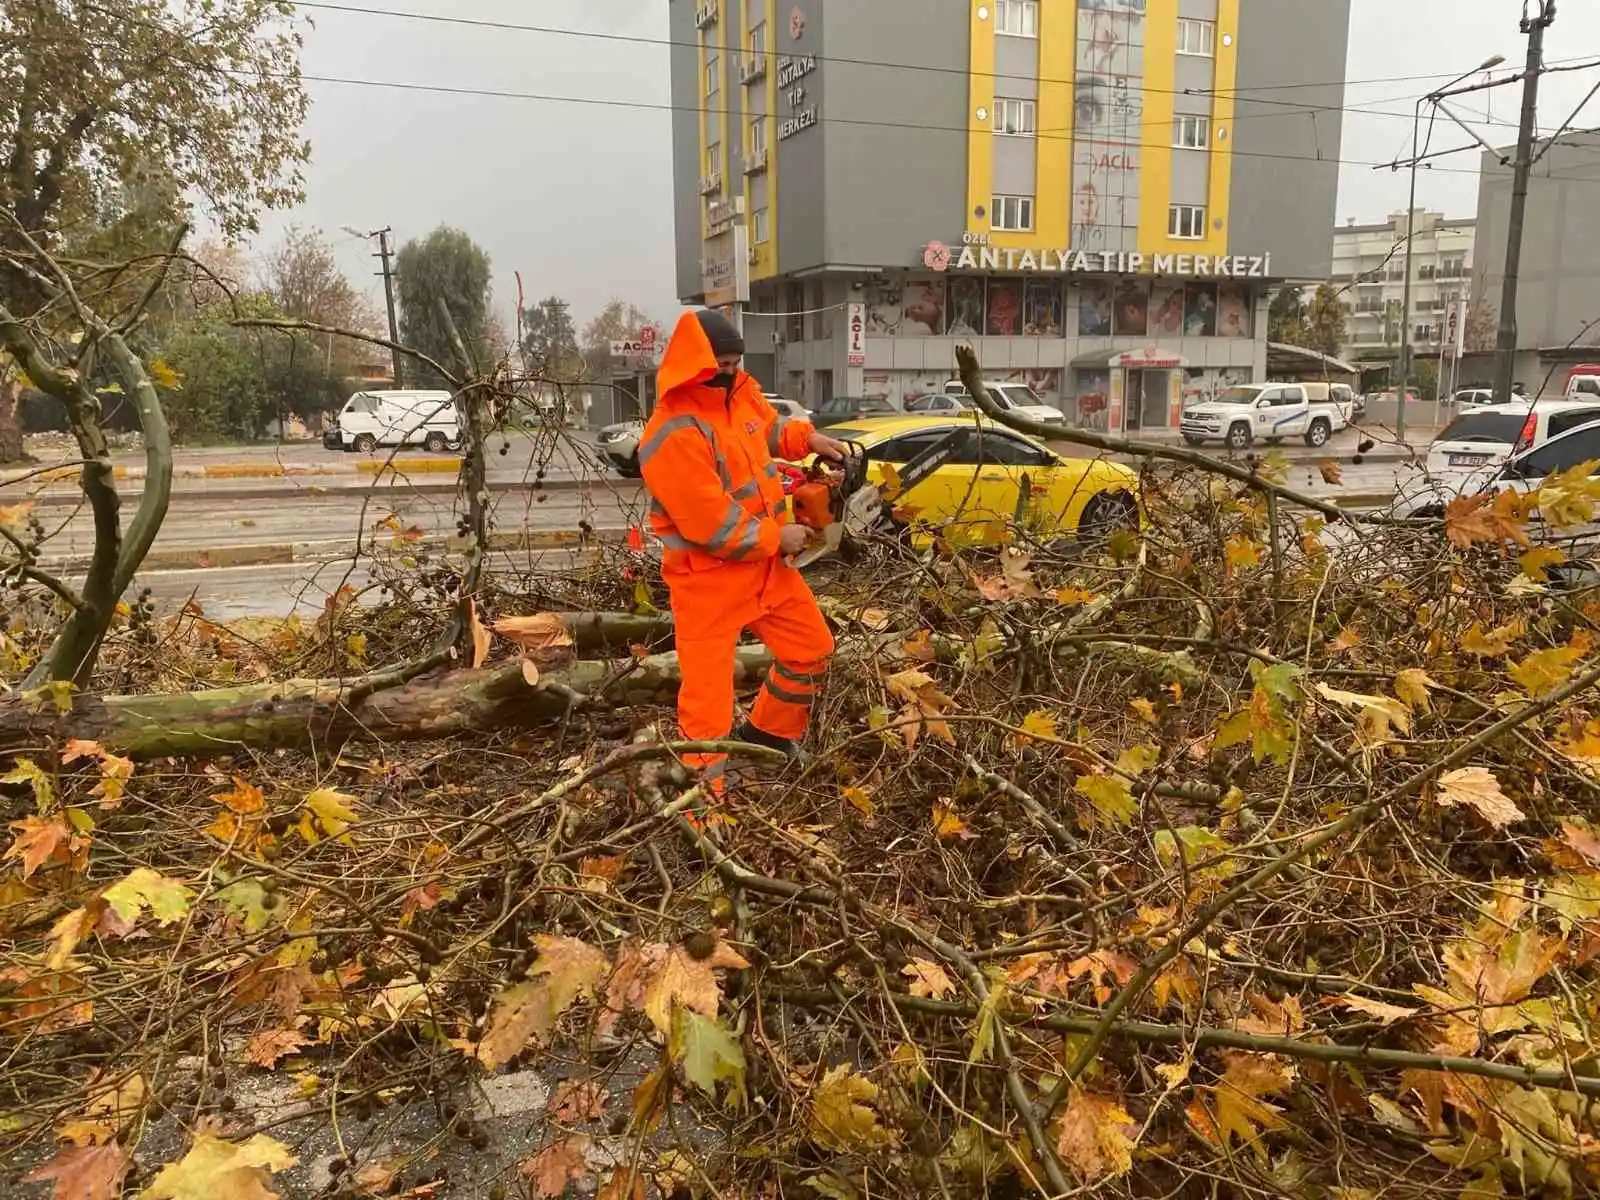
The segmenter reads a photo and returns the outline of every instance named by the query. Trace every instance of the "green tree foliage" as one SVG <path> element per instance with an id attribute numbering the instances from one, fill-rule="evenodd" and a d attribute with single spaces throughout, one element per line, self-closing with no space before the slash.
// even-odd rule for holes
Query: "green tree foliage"
<path id="1" fill-rule="evenodd" d="M 644 312 L 632 304 L 614 297 L 606 305 L 585 327 L 582 340 L 582 351 L 590 381 L 608 380 L 610 369 L 610 343 L 615 340 L 624 340 L 637 337 L 641 330 L 656 323 Z"/>
<path id="2" fill-rule="evenodd" d="M 1305 313 L 1305 340 L 1301 345 L 1331 356 L 1339 355 L 1347 339 L 1347 319 L 1344 304 L 1337 290 L 1330 284 L 1324 283 L 1317 288 Z"/>
<path id="3" fill-rule="evenodd" d="M 568 303 L 553 295 L 524 310 L 522 317 L 523 327 L 523 349 L 530 373 L 564 384 L 582 381 L 586 368 Z"/>
<path id="4" fill-rule="evenodd" d="M 1307 335 L 1306 318 L 1306 306 L 1297 287 L 1287 286 L 1278 290 L 1272 298 L 1269 309 L 1269 340 L 1288 345 L 1303 346 Z"/>
<path id="5" fill-rule="evenodd" d="M 482 358 L 490 349 L 491 262 L 489 256 L 465 232 L 442 225 L 424 238 L 411 240 L 402 247 L 397 258 L 401 341 L 454 371 L 459 361 L 446 324 L 437 308 L 442 298 L 469 353 Z M 433 373 L 415 362 L 404 363 L 407 384 L 438 387 L 444 382 Z"/>
<path id="6" fill-rule="evenodd" d="M 211 442 L 259 435 L 268 418 L 269 402 L 265 374 L 257 346 L 238 330 L 229 326 L 220 314 L 209 314 L 181 331 L 166 345 L 166 359 L 180 379 L 179 387 L 162 389 L 162 398 L 175 443 Z"/>

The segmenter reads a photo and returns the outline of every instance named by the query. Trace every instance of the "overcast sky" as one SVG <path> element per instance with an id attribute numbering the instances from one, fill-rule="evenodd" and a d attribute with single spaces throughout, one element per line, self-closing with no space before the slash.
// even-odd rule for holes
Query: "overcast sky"
<path id="1" fill-rule="evenodd" d="M 314 148 L 305 205 L 266 224 L 268 239 L 290 222 L 323 228 L 353 274 L 377 267 L 343 228 L 392 226 L 400 242 L 447 222 L 470 233 L 493 257 L 497 309 L 511 319 L 519 270 L 530 300 L 555 292 L 570 301 L 579 327 L 613 294 L 670 318 L 674 300 L 667 24 L 668 0 L 339 0 L 338 7 L 379 9 L 572 30 L 610 38 L 487 28 L 305 5 L 309 22 L 303 65 L 314 104 L 306 132 Z M 1397 77 L 1461 74 L 1496 53 L 1507 57 L 1502 73 L 1521 67 L 1527 49 L 1518 29 L 1522 0 L 1353 0 L 1347 103 L 1346 115 L 1338 219 L 1377 220 L 1406 204 L 1407 175 L 1369 167 L 1409 152 L 1413 100 L 1444 81 Z M 1477 155 L 1466 153 L 1443 160 L 1419 179 L 1418 202 L 1458 216 L 1475 213 Z M 1547 62 L 1600 57 L 1600 2 L 1564 0 L 1547 41 Z M 1496 144 L 1514 140 L 1520 89 L 1513 86 L 1463 100 L 1460 111 L 1477 110 L 1479 131 Z M 1541 126 L 1554 129 L 1600 79 L 1600 69 L 1546 76 L 1540 109 Z M 595 104 L 475 95 L 340 83 L 333 79 L 582 98 Z M 1433 145 L 1438 149 L 1467 144 L 1461 130 L 1441 123 Z M 1599 96 L 1588 107 L 1580 124 L 1600 125 Z M 1320 0 L 1253 0 L 1312 4 Z M 367 291 L 381 300 L 375 279 Z"/>

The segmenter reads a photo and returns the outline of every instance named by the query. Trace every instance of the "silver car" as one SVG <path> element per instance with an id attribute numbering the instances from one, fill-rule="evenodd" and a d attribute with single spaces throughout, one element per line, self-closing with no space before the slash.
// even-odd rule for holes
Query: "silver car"
<path id="1" fill-rule="evenodd" d="M 631 420 L 608 425 L 600 430 L 597 440 L 598 449 L 607 461 L 625 478 L 640 478 L 641 472 L 638 457 L 639 444 L 644 428 L 644 422 L 640 420 Z"/>

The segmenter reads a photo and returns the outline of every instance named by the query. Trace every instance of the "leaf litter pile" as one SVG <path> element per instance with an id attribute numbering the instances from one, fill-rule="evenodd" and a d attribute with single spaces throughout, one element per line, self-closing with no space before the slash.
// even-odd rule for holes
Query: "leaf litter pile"
<path id="1" fill-rule="evenodd" d="M 712 799 L 674 758 L 665 595 L 647 560 L 624 553 L 581 571 L 484 592 L 472 617 L 473 659 L 521 664 L 526 685 L 567 696 L 558 721 L 427 743 L 358 742 L 232 759 L 134 762 L 97 742 L 38 745 L 9 764 L 10 839 L 0 884 L 0 1128 L 20 1169 L 6 1193 L 74 1199 L 340 1195 L 799 1197 L 1250 1194 L 1353 1198 L 1585 1194 L 1600 1176 L 1597 955 L 1600 951 L 1600 723 L 1593 632 L 1600 609 L 1558 535 L 1594 518 L 1600 486 L 1569 473 L 1532 499 L 1455 502 L 1441 521 L 1342 528 L 1235 485 L 1149 475 L 1147 534 L 1064 548 L 1011 529 L 1000 553 L 942 544 L 923 556 L 884 546 L 818 586 L 840 643 L 803 767 L 742 758 L 726 798 Z M 140 690 L 212 686 L 400 657 L 438 616 L 408 597 L 381 609 L 333 606 L 315 626 L 218 627 L 191 610 L 172 620 L 133 619 L 107 650 L 105 673 Z M 550 1084 L 527 1147 L 497 1156 L 472 1097 L 530 1071 Z M 308 1122 L 338 1146 L 315 1186 L 304 1182 Z M 247 1101 L 265 1082 L 291 1090 L 295 1104 L 266 1120 Z M 426 1133 L 395 1149 L 399 1112 L 425 1115 Z M 578 691 L 577 655 L 612 660 Z"/>

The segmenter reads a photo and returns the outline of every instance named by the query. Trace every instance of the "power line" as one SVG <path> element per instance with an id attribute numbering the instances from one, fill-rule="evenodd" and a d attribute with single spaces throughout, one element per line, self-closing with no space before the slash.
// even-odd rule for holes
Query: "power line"
<path id="1" fill-rule="evenodd" d="M 326 0 L 289 0 L 296 8 L 383 17 L 490 30 L 523 32 L 627 44 L 699 49 L 701 42 L 565 28 L 482 18 L 473 18 L 337 3 Z M 1163 89 L 1144 86 L 1143 91 L 1174 95 L 1204 95 L 1241 98 L 1248 92 L 1279 91 L 1340 86 L 1346 87 L 1395 82 L 1422 82 L 1453 78 L 1449 73 L 1428 73 L 1355 80 L 1298 81 L 1293 83 L 1228 89 Z M 966 68 L 901 62 L 814 53 L 806 56 L 822 63 L 956 75 L 968 78 L 1010 78 L 1003 71 L 978 72 Z M 1600 65 L 1592 55 L 1552 61 L 1546 69 L 1553 69 L 1557 63 Z M 781 57 L 776 49 L 744 52 L 737 47 L 712 47 L 775 59 Z M 1342 106 L 1296 104 L 1291 101 L 1277 101 L 1297 108 L 1334 110 Z M 1076 78 L 1039 78 L 1040 84 L 1071 84 Z M 1411 118 L 1411 113 L 1375 112 L 1371 115 Z M 1273 103 L 1269 101 L 1248 100 L 1252 103 Z M 1388 103 L 1387 99 L 1365 103 Z M 1492 123 L 1514 125 L 1514 121 Z"/>
<path id="2" fill-rule="evenodd" d="M 418 93 L 579 105 L 636 111 L 691 112 L 702 115 L 725 116 L 736 112 L 731 109 L 655 102 L 515 91 L 436 84 L 411 83 L 318 75 L 298 74 L 306 82 L 372 88 Z M 969 126 L 946 126 L 860 118 L 819 116 L 817 125 L 828 124 L 969 135 L 976 131 Z M 1316 163 L 1374 168 L 1393 166 L 1388 162 L 1326 158 L 1309 155 L 1234 150 L 1228 151 L 1233 157 Z M 1040 132 L 1033 136 L 1041 140 L 1072 141 L 1074 136 L 1068 132 Z M 1433 167 L 1435 174 L 1480 175 L 1477 169 Z M 1137 147 L 1142 150 L 1171 149 L 1168 143 L 1141 143 Z M 228 73 L 249 77 L 268 73 L 235 70 Z"/>

